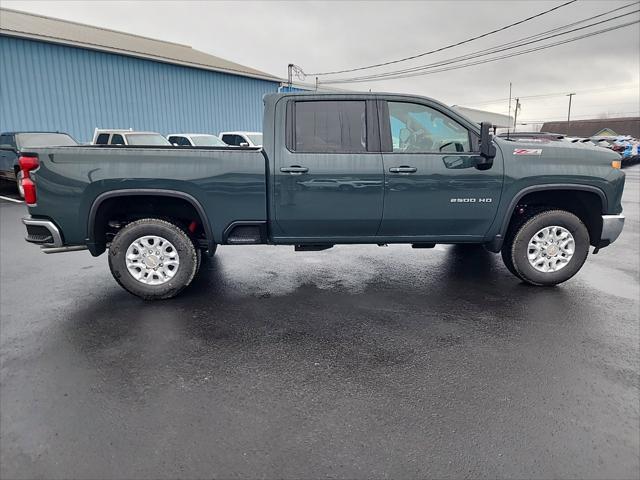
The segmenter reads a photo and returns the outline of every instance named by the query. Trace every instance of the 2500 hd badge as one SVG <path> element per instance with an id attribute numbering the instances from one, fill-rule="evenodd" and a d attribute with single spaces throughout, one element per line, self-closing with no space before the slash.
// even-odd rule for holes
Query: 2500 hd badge
<path id="1" fill-rule="evenodd" d="M 492 198 L 451 198 L 449 203 L 490 203 L 492 202 Z"/>

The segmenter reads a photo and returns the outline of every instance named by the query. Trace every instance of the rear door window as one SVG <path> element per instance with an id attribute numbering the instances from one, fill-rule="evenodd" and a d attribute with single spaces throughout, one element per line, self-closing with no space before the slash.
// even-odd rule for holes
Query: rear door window
<path id="1" fill-rule="evenodd" d="M 112 138 L 110 143 L 113 145 L 124 145 L 125 143 L 123 136 L 119 134 L 113 134 Z"/>
<path id="2" fill-rule="evenodd" d="M 13 135 L 0 135 L 0 147 L 9 148 L 15 148 L 15 143 L 13 139 Z"/>
<path id="3" fill-rule="evenodd" d="M 295 102 L 293 113 L 293 136 L 289 146 L 294 152 L 309 153 L 358 153 L 367 151 L 366 101 L 303 101 Z"/>
<path id="4" fill-rule="evenodd" d="M 99 134 L 96 140 L 95 144 L 100 145 L 107 145 L 109 140 L 109 134 L 107 133 L 101 133 L 103 134 Z"/>
<path id="5" fill-rule="evenodd" d="M 226 144 L 234 146 L 238 146 L 245 140 L 243 139 L 239 135 L 231 134 L 225 134 L 227 135 L 223 135 L 222 139 Z"/>

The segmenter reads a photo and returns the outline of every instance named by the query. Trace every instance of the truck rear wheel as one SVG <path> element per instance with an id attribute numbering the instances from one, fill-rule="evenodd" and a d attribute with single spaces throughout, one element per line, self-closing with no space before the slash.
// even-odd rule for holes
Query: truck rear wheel
<path id="1" fill-rule="evenodd" d="M 196 250 L 193 243 L 185 231 L 171 222 L 153 218 L 147 218 L 130 223 L 120 230 L 111 243 L 108 256 L 110 269 L 117 282 L 130 293 L 146 300 L 168 299 L 175 296 L 191 283 L 197 271 L 198 262 Z"/>
<path id="2" fill-rule="evenodd" d="M 512 229 L 505 240 L 503 258 L 508 255 L 505 264 L 510 271 L 527 283 L 539 286 L 547 286 L 556 285 L 573 277 L 580 269 L 587 258 L 590 241 L 588 230 L 582 221 L 572 213 L 561 210 L 548 210 L 533 215 L 516 228 Z"/>

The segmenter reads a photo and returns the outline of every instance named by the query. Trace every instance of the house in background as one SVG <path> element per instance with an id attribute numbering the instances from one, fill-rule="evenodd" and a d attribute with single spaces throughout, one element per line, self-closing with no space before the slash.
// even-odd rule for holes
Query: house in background
<path id="1" fill-rule="evenodd" d="M 544 123 L 541 130 L 547 132 L 558 133 L 573 137 L 620 136 L 631 136 L 635 138 L 640 138 L 640 117 L 621 117 L 615 118 L 580 120 L 548 122 Z"/>

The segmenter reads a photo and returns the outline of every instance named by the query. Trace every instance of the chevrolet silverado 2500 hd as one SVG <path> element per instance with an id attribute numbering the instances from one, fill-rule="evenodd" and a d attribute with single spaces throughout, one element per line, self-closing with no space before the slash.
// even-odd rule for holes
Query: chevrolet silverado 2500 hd
<path id="1" fill-rule="evenodd" d="M 489 251 L 501 253 L 507 268 L 518 278 L 533 285 L 556 285 L 574 276 L 582 266 L 592 245 L 596 251 L 616 240 L 624 224 L 621 203 L 624 179 L 618 154 L 600 148 L 563 142 L 518 140 L 490 136 L 488 124 L 477 125 L 447 106 L 431 99 L 402 94 L 335 94 L 275 94 L 265 96 L 264 148 L 212 147 L 199 148 L 108 146 L 37 148 L 22 153 L 20 163 L 30 216 L 23 219 L 29 242 L 40 244 L 46 253 L 86 249 L 96 256 L 108 250 L 108 263 L 115 279 L 128 291 L 145 299 L 172 298 L 196 276 L 202 255 L 214 255 L 217 245 L 275 244 L 295 246 L 296 250 L 323 250 L 337 244 L 374 244 L 405 243 L 425 249 L 437 244 L 483 244 Z"/>

